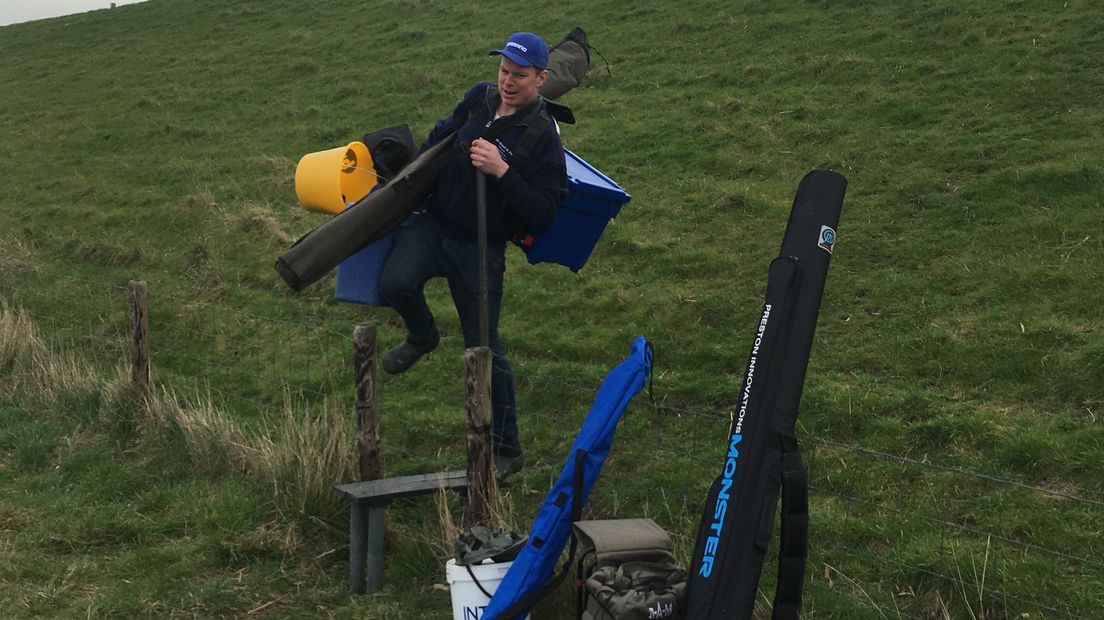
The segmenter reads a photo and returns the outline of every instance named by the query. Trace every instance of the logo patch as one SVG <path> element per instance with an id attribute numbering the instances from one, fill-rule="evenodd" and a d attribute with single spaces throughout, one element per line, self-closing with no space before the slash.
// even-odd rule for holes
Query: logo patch
<path id="1" fill-rule="evenodd" d="M 519 49 L 524 53 L 528 51 L 526 47 L 518 43 L 512 41 L 507 43 L 507 47 L 515 47 Z"/>
<path id="2" fill-rule="evenodd" d="M 818 241 L 818 247 L 826 251 L 831 255 L 836 239 L 836 233 L 832 228 L 822 225 Z"/>

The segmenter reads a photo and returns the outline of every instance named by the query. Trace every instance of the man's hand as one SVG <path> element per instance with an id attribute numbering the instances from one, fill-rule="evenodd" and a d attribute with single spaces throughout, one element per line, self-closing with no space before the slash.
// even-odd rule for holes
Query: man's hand
<path id="1" fill-rule="evenodd" d="M 508 164 L 504 161 L 496 145 L 481 138 L 479 138 L 472 142 L 469 153 L 472 165 L 480 171 L 496 178 L 501 178 L 509 168 Z"/>

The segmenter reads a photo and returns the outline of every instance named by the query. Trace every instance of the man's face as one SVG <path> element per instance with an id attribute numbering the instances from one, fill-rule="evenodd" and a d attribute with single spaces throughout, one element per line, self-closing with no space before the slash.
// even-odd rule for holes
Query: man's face
<path id="1" fill-rule="evenodd" d="M 547 78 L 547 71 L 543 71 L 531 66 L 522 66 L 504 57 L 500 61 L 500 66 L 497 85 L 501 99 L 506 105 L 517 108 L 525 105 L 537 97 L 540 88 Z"/>

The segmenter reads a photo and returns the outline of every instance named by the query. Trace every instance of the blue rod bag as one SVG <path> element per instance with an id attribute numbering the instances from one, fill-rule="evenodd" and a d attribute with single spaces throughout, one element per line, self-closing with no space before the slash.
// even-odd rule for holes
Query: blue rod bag
<path id="1" fill-rule="evenodd" d="M 541 597 L 542 592 L 552 581 L 552 573 L 569 536 L 573 520 L 578 520 L 578 512 L 586 501 L 610 450 L 618 420 L 633 397 L 640 391 L 651 372 L 652 356 L 650 346 L 643 336 L 633 341 L 631 355 L 611 371 L 603 381 L 558 479 L 543 503 L 535 519 L 526 545 L 517 556 L 484 611 L 483 620 L 520 620 Z"/>

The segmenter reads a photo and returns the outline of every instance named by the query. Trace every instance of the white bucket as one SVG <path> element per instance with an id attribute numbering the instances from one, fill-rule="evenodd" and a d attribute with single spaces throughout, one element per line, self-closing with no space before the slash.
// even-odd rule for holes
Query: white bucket
<path id="1" fill-rule="evenodd" d="M 450 588 L 453 613 L 453 620 L 480 620 L 490 599 L 479 588 L 493 595 L 513 562 L 489 563 L 470 565 L 471 574 L 467 571 L 468 567 L 456 565 L 455 559 L 450 559 L 446 564 L 446 578 Z M 472 578 L 473 574 L 478 581 L 478 586 Z"/>

